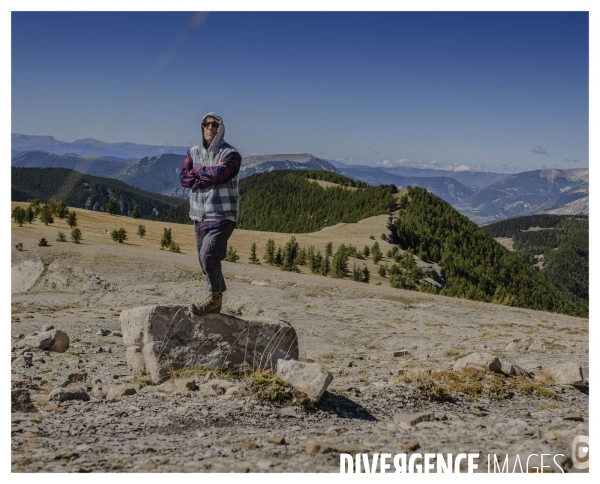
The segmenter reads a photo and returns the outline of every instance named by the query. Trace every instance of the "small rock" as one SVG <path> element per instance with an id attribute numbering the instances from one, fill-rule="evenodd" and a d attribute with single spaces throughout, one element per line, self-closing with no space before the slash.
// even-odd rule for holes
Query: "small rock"
<path id="1" fill-rule="evenodd" d="M 110 335 L 111 331 L 107 329 L 98 329 L 96 332 L 97 335 L 106 336 Z"/>
<path id="2" fill-rule="evenodd" d="M 507 350 L 505 351 L 516 352 L 520 349 L 519 348 L 518 343 L 514 341 L 510 343 L 509 343 L 505 349 Z"/>
<path id="3" fill-rule="evenodd" d="M 445 413 L 441 412 L 436 412 L 434 415 L 435 420 L 443 420 L 441 421 L 447 420 L 447 417 Z"/>
<path id="4" fill-rule="evenodd" d="M 419 442 L 415 440 L 407 443 L 399 443 L 395 445 L 399 447 L 405 452 L 412 452 L 420 448 L 420 446 Z"/>
<path id="5" fill-rule="evenodd" d="M 198 386 L 194 378 L 179 378 L 174 380 L 174 382 L 178 392 L 184 392 L 197 390 Z"/>
<path id="6" fill-rule="evenodd" d="M 282 436 L 271 436 L 266 438 L 267 442 L 272 443 L 276 445 L 285 445 L 286 443 L 285 438 Z"/>
<path id="7" fill-rule="evenodd" d="M 333 379 L 333 375 L 321 365 L 317 363 L 307 363 L 294 360 L 287 360 L 279 359 L 277 363 L 277 375 L 292 385 L 297 390 L 306 394 L 311 402 L 318 402 L 328 386 Z"/>
<path id="8" fill-rule="evenodd" d="M 457 371 L 466 368 L 485 369 L 497 372 L 501 372 L 501 363 L 498 358 L 488 353 L 474 353 L 456 361 L 452 370 Z"/>
<path id="9" fill-rule="evenodd" d="M 575 412 L 567 414 L 563 418 L 563 420 L 578 421 L 584 421 L 583 417 L 581 413 L 582 412 Z"/>
<path id="10" fill-rule="evenodd" d="M 30 393 L 28 389 L 20 388 L 11 390 L 11 412 L 30 412 L 33 406 L 30 399 Z"/>
<path id="11" fill-rule="evenodd" d="M 106 398 L 107 392 L 106 390 L 103 390 L 102 383 L 100 382 L 96 382 L 93 386 L 91 392 L 92 395 L 97 398 L 104 399 Z"/>
<path id="12" fill-rule="evenodd" d="M 48 402 L 61 402 L 71 400 L 81 400 L 86 401 L 91 400 L 85 389 L 80 387 L 72 388 L 67 388 L 59 387 L 51 391 L 48 397 Z"/>
<path id="13" fill-rule="evenodd" d="M 86 381 L 87 377 L 87 372 L 83 371 L 79 371 L 79 372 L 70 373 L 67 378 L 69 382 L 82 382 Z"/>
<path id="14" fill-rule="evenodd" d="M 109 387 L 106 396 L 106 401 L 116 401 L 121 400 L 122 396 L 131 395 L 138 393 L 134 385 L 116 385 Z"/>
<path id="15" fill-rule="evenodd" d="M 122 333 L 119 331 L 112 331 L 112 335 L 116 337 L 122 337 Z"/>
<path id="16" fill-rule="evenodd" d="M 354 362 L 353 359 L 349 358 L 345 358 L 343 361 L 343 367 L 352 367 L 354 366 Z"/>
<path id="17" fill-rule="evenodd" d="M 339 444 L 322 441 L 310 441 L 306 443 L 305 451 L 311 455 L 314 456 L 318 454 L 333 453 L 340 453 L 357 454 L 362 453 L 362 448 L 354 444 Z"/>
<path id="18" fill-rule="evenodd" d="M 544 343 L 540 342 L 541 343 L 533 343 L 529 346 L 528 350 L 531 351 L 545 352 L 546 351 L 546 347 Z"/>
<path id="19" fill-rule="evenodd" d="M 42 332 L 46 332 L 54 329 L 54 325 L 48 324 L 44 324 L 46 325 L 42 325 L 41 330 Z"/>
<path id="20" fill-rule="evenodd" d="M 33 365 L 32 364 L 32 357 L 28 355 L 24 355 L 16 358 L 12 361 L 11 366 L 11 367 L 16 368 L 28 368 Z"/>
<path id="21" fill-rule="evenodd" d="M 210 371 L 205 375 L 204 380 L 205 383 L 210 381 L 210 380 L 215 378 L 214 372 Z"/>
<path id="22" fill-rule="evenodd" d="M 256 464 L 258 468 L 262 469 L 266 469 L 265 470 L 271 467 L 272 467 L 273 463 L 269 460 L 263 459 L 264 460 L 259 460 Z"/>
<path id="23" fill-rule="evenodd" d="M 262 444 L 255 442 L 240 442 L 233 445 L 233 449 L 236 450 L 254 450 L 262 447 Z"/>
<path id="24" fill-rule="evenodd" d="M 393 351 L 385 351 L 380 354 L 384 358 L 394 358 L 406 356 L 410 354 L 408 350 L 397 350 Z"/>
<path id="25" fill-rule="evenodd" d="M 415 425 L 420 422 L 427 421 L 431 421 L 435 419 L 433 412 L 423 412 L 425 413 L 409 414 L 395 414 L 393 418 L 396 425 L 401 425 L 399 424 L 404 423 L 411 427 Z"/>

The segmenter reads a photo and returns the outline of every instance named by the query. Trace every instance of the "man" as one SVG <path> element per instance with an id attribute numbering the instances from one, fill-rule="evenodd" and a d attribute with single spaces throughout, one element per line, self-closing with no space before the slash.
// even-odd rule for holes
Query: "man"
<path id="1" fill-rule="evenodd" d="M 227 242 L 235 227 L 238 219 L 238 174 L 241 164 L 241 156 L 235 148 L 224 141 L 225 129 L 222 118 L 211 111 L 201 120 L 202 144 L 191 148 L 180 170 L 180 183 L 183 187 L 190 188 L 190 217 L 194 223 L 199 261 L 208 283 L 208 295 L 202 302 L 190 304 L 189 309 L 193 314 L 200 315 L 221 312 L 223 293 L 226 289 L 220 262 L 226 257 Z"/>

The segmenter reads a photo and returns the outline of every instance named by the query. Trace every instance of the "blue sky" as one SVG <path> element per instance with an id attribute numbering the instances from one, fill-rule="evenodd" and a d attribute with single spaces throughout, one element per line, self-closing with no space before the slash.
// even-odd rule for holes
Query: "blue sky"
<path id="1" fill-rule="evenodd" d="M 245 154 L 308 152 L 321 157 L 354 163 L 521 172 L 545 167 L 576 168 L 589 166 L 588 14 L 584 12 L 220 12 L 197 16 L 192 12 L 12 12 L 12 133 L 47 135 L 66 141 L 84 138 L 152 144 L 192 145 L 199 143 L 199 120 L 206 111 L 215 111 L 225 118 L 227 140 Z"/>

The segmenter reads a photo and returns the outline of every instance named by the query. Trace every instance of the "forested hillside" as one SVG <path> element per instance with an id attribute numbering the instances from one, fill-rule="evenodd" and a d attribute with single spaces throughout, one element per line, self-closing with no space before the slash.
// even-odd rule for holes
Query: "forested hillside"
<path id="1" fill-rule="evenodd" d="M 119 214 L 130 215 L 137 204 L 139 211 L 142 216 L 150 214 L 154 211 L 162 211 L 182 203 L 180 199 L 145 191 L 111 178 L 106 178 L 83 174 L 69 169 L 61 168 L 11 168 L 11 201 L 25 201 L 37 198 L 44 202 L 51 198 L 61 200 L 68 206 L 99 211 L 105 211 L 106 204 L 112 199 L 117 202 Z"/>
<path id="2" fill-rule="evenodd" d="M 402 249 L 410 249 L 422 259 L 429 259 L 441 265 L 446 271 L 447 284 L 440 294 L 508 305 L 587 317 L 587 310 L 574 302 L 519 257 L 499 244 L 487 233 L 444 201 L 420 188 L 411 188 L 400 200 L 400 215 L 395 224 Z"/>
<path id="3" fill-rule="evenodd" d="M 577 217 L 562 215 L 535 215 L 503 221 L 483 228 L 487 232 L 495 236 L 512 237 L 516 254 L 529 265 L 534 266 L 540 274 L 565 294 L 574 302 L 587 310 L 589 306 L 589 219 L 585 217 Z"/>
<path id="4" fill-rule="evenodd" d="M 239 180 L 240 206 L 238 227 L 242 229 L 292 233 L 304 233 L 313 232 L 338 223 L 354 223 L 368 217 L 391 212 L 395 209 L 396 201 L 393 196 L 397 189 L 393 185 L 373 187 L 363 182 L 353 180 L 335 173 L 319 170 L 278 170 L 270 172 L 258 174 Z M 191 223 L 188 218 L 189 202 L 180 206 L 147 218 L 154 220 L 177 223 Z M 312 183 L 307 179 L 318 179 L 342 185 L 324 188 L 316 183 Z M 354 191 L 343 187 L 358 188 Z"/>

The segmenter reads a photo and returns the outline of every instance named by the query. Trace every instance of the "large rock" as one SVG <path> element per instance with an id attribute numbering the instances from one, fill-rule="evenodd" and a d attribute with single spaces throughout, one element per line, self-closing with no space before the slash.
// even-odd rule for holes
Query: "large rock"
<path id="1" fill-rule="evenodd" d="M 22 341 L 21 345 L 24 345 L 45 350 L 63 353 L 69 348 L 69 338 L 67 334 L 60 330 L 52 329 L 53 330 L 38 333 L 34 333 L 25 337 Z"/>
<path id="2" fill-rule="evenodd" d="M 265 369 L 274 370 L 279 359 L 298 359 L 298 344 L 296 332 L 290 324 L 284 321 L 247 321 L 225 314 L 210 314 L 203 316 L 192 315 L 184 305 L 139 307 L 121 312 L 120 319 L 124 343 L 126 347 L 126 360 L 134 375 L 138 377 L 149 375 L 154 383 L 163 382 L 177 369 L 222 368 L 236 369 L 247 368 L 253 370 Z"/>
<path id="3" fill-rule="evenodd" d="M 521 376 L 529 378 L 533 378 L 533 373 L 521 367 L 506 360 L 500 360 L 501 364 L 501 372 L 508 376 Z"/>
<path id="4" fill-rule="evenodd" d="M 80 387 L 78 388 L 67 388 L 59 387 L 51 391 L 48 397 L 48 402 L 59 402 L 71 400 L 81 400 L 86 401 L 91 400 L 85 389 Z"/>
<path id="5" fill-rule="evenodd" d="M 582 386 L 584 382 L 581 366 L 573 362 L 557 364 L 546 367 L 542 372 L 544 376 L 550 376 L 555 384 L 564 384 L 578 386 Z"/>
<path id="6" fill-rule="evenodd" d="M 326 370 L 319 363 L 308 363 L 291 360 L 279 360 L 277 363 L 277 374 L 283 379 L 288 382 L 296 389 L 306 394 L 311 401 L 318 402 L 333 378 L 332 374 Z"/>
<path id="7" fill-rule="evenodd" d="M 484 369 L 496 372 L 500 372 L 502 367 L 500 360 L 496 357 L 488 353 L 474 353 L 456 361 L 453 368 L 454 371 L 460 370 L 466 368 Z"/>

